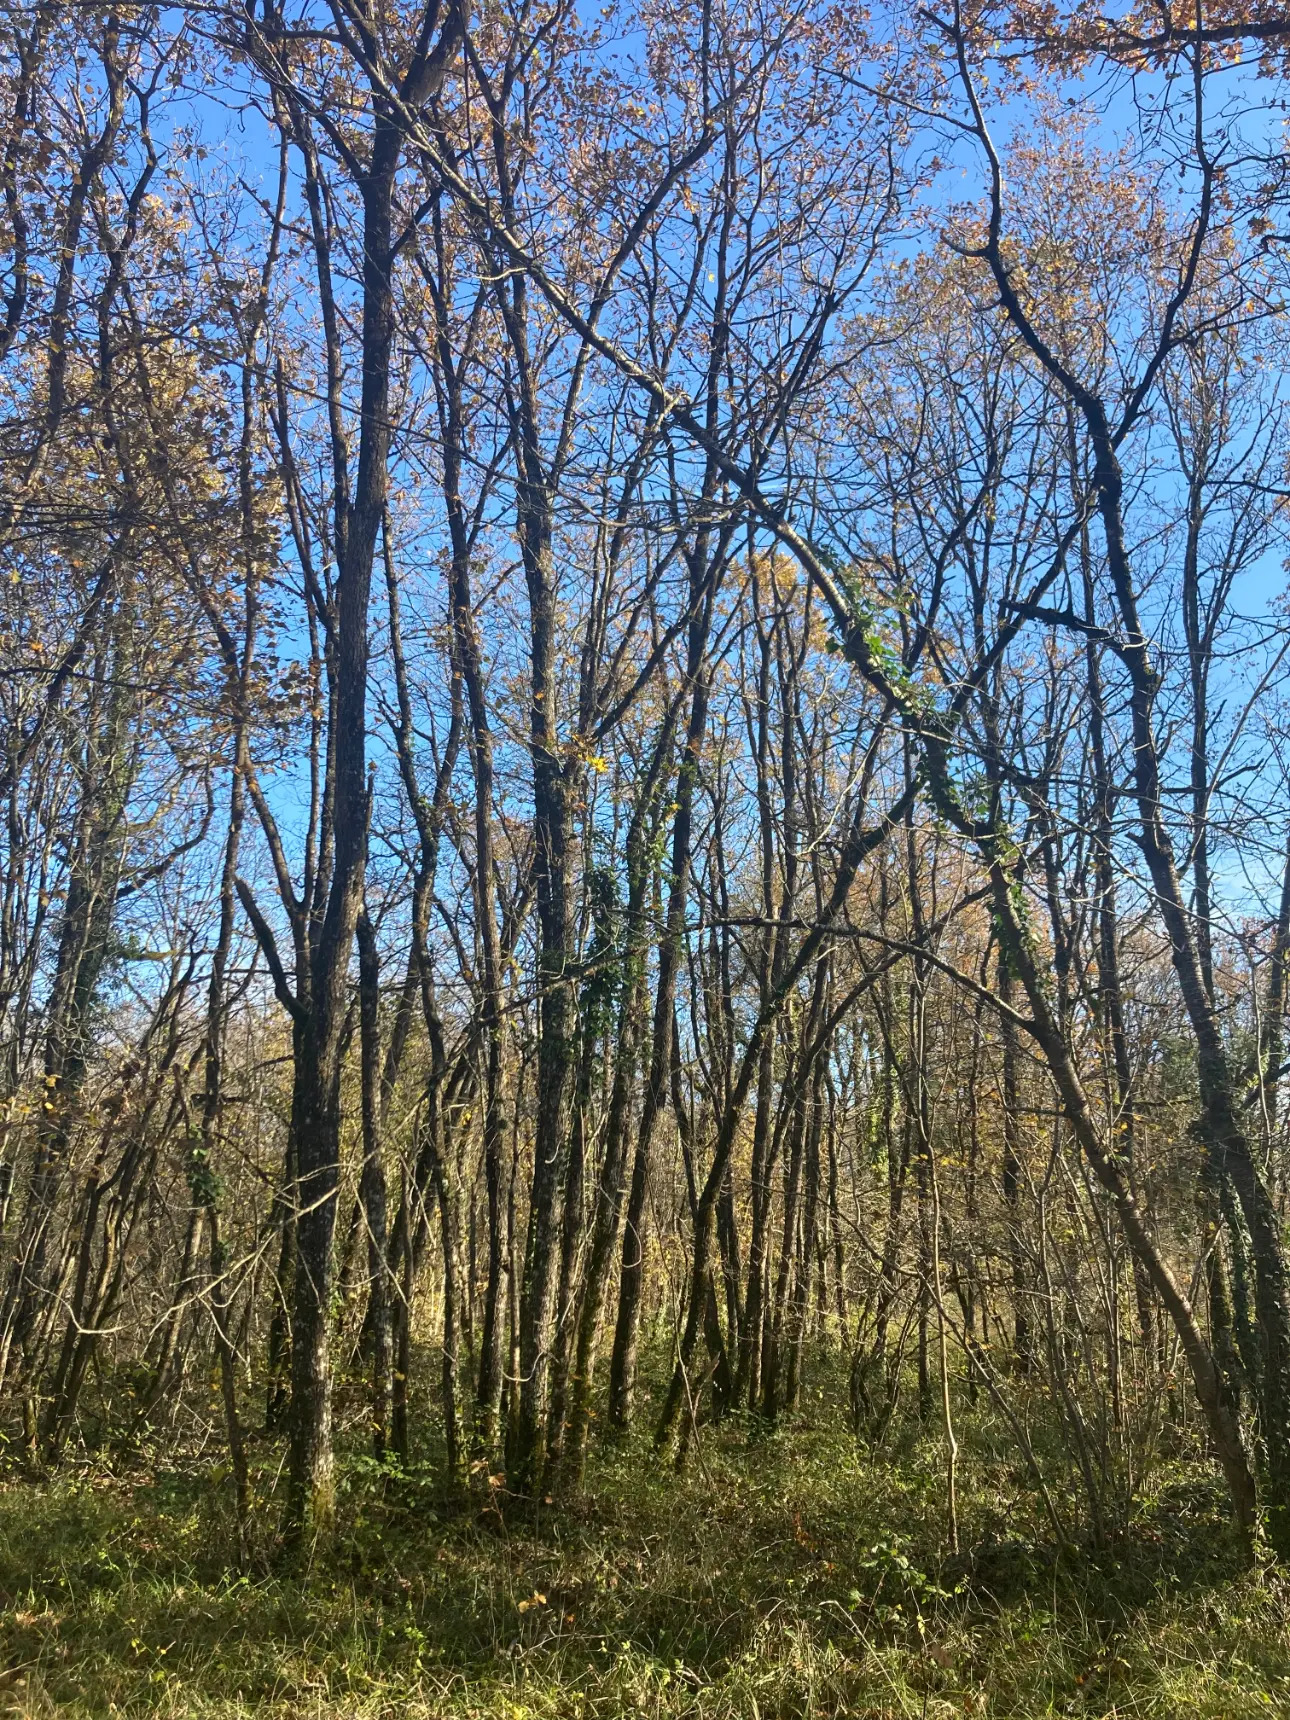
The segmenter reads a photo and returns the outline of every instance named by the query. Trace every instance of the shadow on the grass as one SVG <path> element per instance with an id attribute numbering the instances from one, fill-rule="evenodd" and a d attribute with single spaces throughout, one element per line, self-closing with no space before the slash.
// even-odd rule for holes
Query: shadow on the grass
<path id="1" fill-rule="evenodd" d="M 773 1437 L 739 1422 L 701 1432 L 702 1452 L 682 1479 L 652 1459 L 646 1437 L 597 1451 L 582 1495 L 536 1513 L 482 1478 L 470 1501 L 445 1499 L 434 1463 L 402 1476 L 355 1457 L 342 1465 L 338 1533 L 302 1576 L 282 1577 L 268 1565 L 279 1452 L 260 1448 L 258 1521 L 266 1564 L 253 1577 L 230 1570 L 229 1483 L 217 1466 L 93 1466 L 37 1484 L 13 1476 L 0 1488 L 0 1593 L 3 1667 L 0 1713 L 221 1717 L 480 1717 L 655 1715 L 664 1720 L 758 1716 L 1137 1715 L 1221 1717 L 1290 1713 L 1290 1629 L 1283 1585 L 1239 1566 L 1216 1486 L 1180 1465 L 1108 1545 L 1058 1555 L 1007 1454 L 995 1450 L 988 1427 L 964 1427 L 962 1481 L 963 1554 L 946 1556 L 938 1442 L 913 1430 L 877 1459 L 858 1454 L 830 1404 Z"/>

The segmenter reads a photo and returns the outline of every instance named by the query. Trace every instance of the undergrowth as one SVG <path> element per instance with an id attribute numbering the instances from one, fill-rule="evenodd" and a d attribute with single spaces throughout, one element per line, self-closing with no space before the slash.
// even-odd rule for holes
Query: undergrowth
<path id="1" fill-rule="evenodd" d="M 468 1502 L 445 1497 L 433 1458 L 405 1473 L 351 1453 L 341 1461 L 340 1521 L 332 1544 L 292 1578 L 274 1572 L 267 1551 L 280 1449 L 258 1447 L 259 1520 L 265 1551 L 253 1575 L 233 1572 L 229 1483 L 219 1463 L 138 1453 L 82 1458 L 41 1483 L 11 1472 L 0 1488 L 0 1711 L 81 1720 L 112 1715 L 274 1720 L 468 1720 L 733 1719 L 799 1716 L 942 1720 L 949 1716 L 1213 1717 L 1290 1716 L 1290 1588 L 1274 1572 L 1243 1570 L 1226 1525 L 1221 1490 L 1180 1458 L 1160 1473 L 1129 1529 L 1109 1550 L 1055 1551 L 1014 1452 L 986 1414 L 962 1416 L 962 1554 L 945 1554 L 942 1452 L 935 1433 L 908 1427 L 877 1455 L 857 1450 L 836 1402 L 821 1396 L 773 1435 L 743 1418 L 705 1429 L 683 1477 L 651 1457 L 646 1429 L 624 1447 L 597 1446 L 580 1497 L 554 1506 L 522 1506 L 482 1477 Z"/>

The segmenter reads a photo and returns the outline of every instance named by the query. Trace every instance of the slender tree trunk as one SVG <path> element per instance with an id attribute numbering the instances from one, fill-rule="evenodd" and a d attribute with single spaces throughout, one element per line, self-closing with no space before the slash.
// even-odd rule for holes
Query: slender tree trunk
<path id="1" fill-rule="evenodd" d="M 1033 1361 L 1024 1239 L 1021 1224 L 1023 1130 L 1021 1126 L 1019 1074 L 1020 1054 L 1017 1029 L 1010 1015 L 1005 1014 L 1001 1020 L 1003 1149 L 1002 1190 L 1006 1211 L 1013 1314 L 1013 1363 L 1018 1374 L 1029 1374 Z M 998 974 L 998 996 L 1010 1009 L 1013 1001 L 1013 980 L 1006 951 L 1001 945 Z"/>
<path id="2" fill-rule="evenodd" d="M 353 498 L 348 504 L 335 597 L 335 726 L 332 747 L 334 848 L 326 905 L 311 961 L 303 1013 L 296 1098 L 296 1260 L 292 1293 L 291 1400 L 286 1536 L 293 1547 L 330 1530 L 334 1508 L 334 1468 L 331 1427 L 330 1301 L 333 1278 L 333 1239 L 340 1158 L 342 1049 L 351 953 L 361 906 L 367 835 L 366 716 L 369 594 L 377 540 L 384 519 L 388 478 L 390 361 L 394 323 L 392 280 L 392 204 L 395 167 L 403 139 L 391 120 L 378 119 L 370 168 L 363 182 L 363 363 L 360 448 Z"/>
<path id="3" fill-rule="evenodd" d="M 695 784 L 706 730 L 710 674 L 703 661 L 711 605 L 710 597 L 702 618 L 691 627 L 690 657 L 692 693 L 686 740 L 677 782 L 671 851 L 671 880 L 664 934 L 659 947 L 650 1062 L 637 1141 L 623 1239 L 617 1316 L 611 1361 L 608 1410 L 610 1426 L 621 1432 L 630 1424 L 634 1397 L 647 1246 L 648 1201 L 655 1131 L 670 1097 L 670 1068 L 673 1045 L 676 973 L 688 895 Z"/>
<path id="4" fill-rule="evenodd" d="M 371 1365 L 371 1429 L 375 1457 L 383 1458 L 388 1444 L 393 1366 L 389 1287 L 390 1283 L 386 1178 L 380 1152 L 379 1105 L 380 1094 L 379 967 L 374 930 L 365 910 L 360 915 L 357 927 L 359 953 L 361 1094 L 363 1149 L 360 1194 L 366 1231 L 368 1292 L 364 1334 Z"/>

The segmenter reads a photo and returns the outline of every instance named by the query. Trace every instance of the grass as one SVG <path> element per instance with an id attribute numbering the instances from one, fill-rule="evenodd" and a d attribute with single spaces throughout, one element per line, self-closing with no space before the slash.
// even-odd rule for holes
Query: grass
<path id="1" fill-rule="evenodd" d="M 97 1720 L 108 1715 L 270 1720 L 494 1720 L 831 1716 L 925 1720 L 959 1716 L 1209 1717 L 1290 1716 L 1290 1584 L 1239 1568 L 1215 1486 L 1178 1461 L 1112 1553 L 1055 1556 L 1014 1453 L 990 1420 L 963 1414 L 963 1541 L 972 1554 L 945 1559 L 940 1444 L 909 1428 L 878 1458 L 856 1451 L 836 1403 L 822 1396 L 773 1436 L 742 1421 L 704 1430 L 700 1455 L 682 1478 L 652 1460 L 646 1439 L 596 1453 L 580 1499 L 542 1512 L 445 1500 L 432 1467 L 394 1476 L 353 1455 L 342 1463 L 340 1523 L 333 1545 L 299 1577 L 231 1575 L 228 1482 L 219 1464 L 88 1460 L 38 1485 L 13 1475 L 0 1493 L 0 1712 Z M 281 1453 L 264 1447 L 260 1486 L 267 1495 Z"/>

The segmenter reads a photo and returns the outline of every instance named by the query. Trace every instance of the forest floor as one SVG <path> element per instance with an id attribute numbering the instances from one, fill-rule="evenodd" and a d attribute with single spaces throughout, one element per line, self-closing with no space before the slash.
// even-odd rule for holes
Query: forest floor
<path id="1" fill-rule="evenodd" d="M 606 1720 L 623 1715 L 724 1720 L 801 1716 L 944 1720 L 949 1716 L 1215 1717 L 1290 1716 L 1290 1580 L 1240 1569 L 1215 1484 L 1178 1458 L 1111 1549 L 1055 1556 L 1015 1452 L 985 1414 L 960 1414 L 962 1557 L 945 1557 L 944 1455 L 937 1435 L 908 1428 L 876 1456 L 857 1451 L 833 1392 L 824 1392 L 773 1435 L 737 1419 L 703 1431 L 683 1477 L 650 1457 L 647 1428 L 625 1448 L 596 1450 L 579 1500 L 539 1512 L 446 1503 L 433 1471 L 382 1474 L 369 1459 L 342 1460 L 341 1519 L 333 1546 L 298 1576 L 230 1574 L 229 1480 L 216 1458 L 83 1460 L 41 1483 L 10 1473 L 0 1488 L 0 1713 L 100 1718 L 113 1715 L 294 1720 L 536 1720 Z M 264 1446 L 261 1488 L 271 1488 L 281 1452 Z"/>

